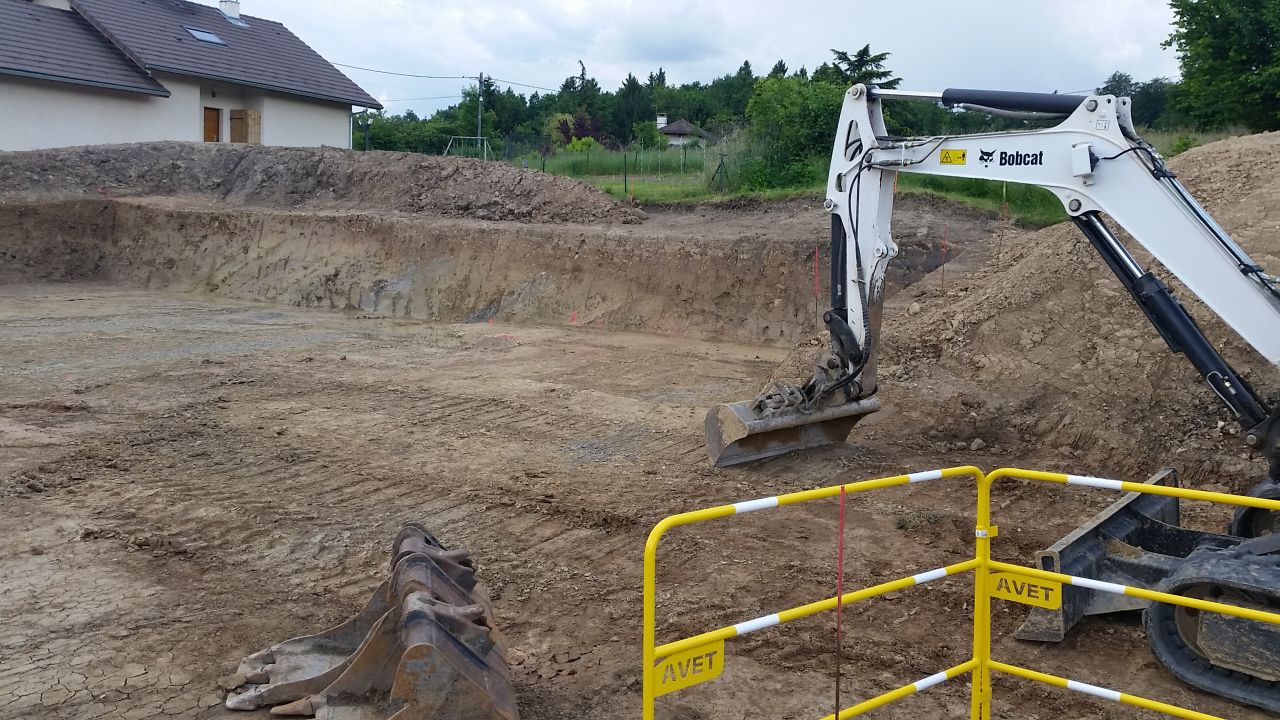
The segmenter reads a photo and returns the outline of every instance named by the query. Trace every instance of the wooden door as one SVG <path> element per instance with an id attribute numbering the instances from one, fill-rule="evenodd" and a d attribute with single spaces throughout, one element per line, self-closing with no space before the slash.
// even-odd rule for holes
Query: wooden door
<path id="1" fill-rule="evenodd" d="M 248 125 L 245 110 L 231 110 L 229 114 L 229 138 L 231 143 L 248 143 Z"/>
<path id="2" fill-rule="evenodd" d="M 217 108 L 204 107 L 204 129 L 203 133 L 205 142 L 221 142 L 221 110 Z"/>
<path id="3" fill-rule="evenodd" d="M 247 109 L 234 109 L 229 111 L 229 123 L 230 129 L 229 138 L 231 143 L 238 143 L 261 144 L 261 113 L 255 110 Z"/>

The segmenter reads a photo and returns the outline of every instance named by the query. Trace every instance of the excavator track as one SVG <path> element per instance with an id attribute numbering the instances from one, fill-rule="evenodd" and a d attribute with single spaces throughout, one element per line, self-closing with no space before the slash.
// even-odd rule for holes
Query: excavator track
<path id="1" fill-rule="evenodd" d="M 1280 714 L 1280 626 L 1155 602 L 1143 613 L 1148 641 L 1156 658 L 1181 680 L 1200 689 Z M 1200 547 L 1188 556 L 1183 564 L 1156 589 L 1160 591 L 1280 613 L 1280 535 L 1265 535 L 1227 548 Z"/>

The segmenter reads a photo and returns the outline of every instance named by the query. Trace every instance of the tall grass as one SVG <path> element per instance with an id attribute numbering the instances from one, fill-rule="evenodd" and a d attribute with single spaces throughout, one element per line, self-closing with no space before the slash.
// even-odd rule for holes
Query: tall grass
<path id="1" fill-rule="evenodd" d="M 908 193 L 922 193 L 955 200 L 981 209 L 999 213 L 1007 213 L 1010 218 L 1026 225 L 1043 226 L 1065 221 L 1067 216 L 1060 200 L 1049 191 L 1037 186 L 978 179 L 936 176 L 908 173 L 898 173 L 898 191 Z"/>
<path id="2" fill-rule="evenodd" d="M 1172 157 L 1194 147 L 1224 139 L 1248 134 L 1246 130 L 1239 128 L 1228 128 L 1223 130 L 1211 131 L 1177 130 L 1157 130 L 1151 129 L 1139 130 L 1139 134 L 1150 143 L 1165 157 Z"/>
<path id="3" fill-rule="evenodd" d="M 545 172 L 583 179 L 617 197 L 633 197 L 640 203 L 693 203 L 742 198 L 771 199 L 822 195 L 828 165 L 826 155 L 800 160 L 786 167 L 781 177 L 776 170 L 768 172 L 743 135 L 735 133 L 713 148 L 671 148 L 661 151 L 600 151 L 589 153 L 560 152 L 545 159 Z M 942 197 L 994 213 L 1007 214 L 1009 218 L 1028 226 L 1044 226 L 1068 219 L 1060 201 L 1051 192 L 1039 187 L 985 180 L 903 173 L 898 174 L 898 191 Z M 1141 132 L 1164 156 L 1171 157 L 1198 145 L 1244 134 L 1237 129 L 1206 132 L 1183 130 Z M 541 168 L 542 158 L 537 156 L 529 159 L 530 168 Z M 725 178 L 715 175 L 723 156 Z"/>
<path id="4" fill-rule="evenodd" d="M 898 193 L 923 194 L 948 199 L 996 214 L 1007 214 L 1010 219 L 1025 225 L 1039 227 L 1067 220 L 1060 201 L 1048 191 L 1039 187 L 983 180 L 898 173 Z M 579 178 L 619 198 L 633 198 L 641 204 L 692 204 L 730 200 L 751 199 L 767 201 L 804 197 L 820 198 L 824 191 L 826 176 L 790 187 L 755 190 L 738 189 L 720 193 L 718 181 L 711 177 L 712 169 L 708 167 L 707 172 L 699 175 L 630 175 L 625 183 L 622 175 L 594 175 Z"/>
<path id="5" fill-rule="evenodd" d="M 579 178 L 606 176 L 621 176 L 625 174 L 652 175 L 699 175 L 703 174 L 706 152 L 705 148 L 692 148 L 688 149 L 672 147 L 662 150 L 642 150 L 628 151 L 602 150 L 590 152 L 558 152 L 545 158 L 537 155 L 521 158 L 519 162 L 528 161 L 530 168 L 544 169 L 546 173 Z"/>

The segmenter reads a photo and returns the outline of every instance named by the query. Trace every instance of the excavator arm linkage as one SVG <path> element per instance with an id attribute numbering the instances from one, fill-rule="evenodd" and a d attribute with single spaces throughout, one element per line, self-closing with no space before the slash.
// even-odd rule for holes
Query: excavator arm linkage
<path id="1" fill-rule="evenodd" d="M 1159 155 L 1134 129 L 1129 98 L 954 89 L 939 93 L 887 90 L 856 85 L 846 92 L 831 155 L 825 205 L 832 217 L 831 308 L 823 317 L 831 336 L 831 349 L 818 360 L 812 378 L 800 385 L 780 383 L 753 400 L 712 408 L 706 421 L 709 456 L 718 467 L 844 441 L 859 419 L 878 409 L 876 372 L 886 264 L 898 253 L 890 229 L 896 173 L 907 172 L 1038 185 L 1052 192 L 1174 353 L 1183 354 L 1241 424 L 1246 445 L 1270 460 L 1270 473 L 1252 494 L 1280 500 L 1280 410 L 1271 408 L 1230 366 L 1162 280 L 1140 264 L 1102 218 L 1108 215 L 1271 364 L 1280 366 L 1280 282 L 1255 263 L 1184 189 Z M 1106 575 L 1109 580 L 1198 596 L 1229 596 L 1273 611 L 1280 606 L 1280 518 L 1257 509 L 1238 512 L 1225 536 L 1179 528 L 1177 504 L 1131 497 L 1117 504 L 1041 555 L 1042 564 Z M 1183 681 L 1236 700 L 1280 712 L 1280 663 L 1276 631 L 1247 621 L 1193 618 L 1161 605 L 1145 609 L 1148 637 L 1155 655 Z M 1018 118 L 1059 121 L 1052 127 L 997 133 L 909 138 L 889 136 L 880 106 L 887 100 L 923 101 Z M 1056 640 L 1085 615 L 1126 609 L 1079 588 L 1062 611 L 1036 611 L 1019 635 L 1028 639 Z"/>

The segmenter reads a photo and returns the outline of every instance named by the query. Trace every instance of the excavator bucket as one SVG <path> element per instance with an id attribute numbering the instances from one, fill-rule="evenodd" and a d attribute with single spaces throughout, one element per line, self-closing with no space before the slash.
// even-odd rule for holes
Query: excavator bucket
<path id="1" fill-rule="evenodd" d="M 473 566 L 465 550 L 449 550 L 418 524 L 406 526 L 392 544 L 392 575 L 379 586 L 363 610 L 345 622 L 316 635 L 293 638 L 249 656 L 242 661 L 225 704 L 230 709 L 250 710 L 269 705 L 274 715 L 312 716 L 329 720 L 371 720 L 375 718 L 451 720 L 517 720 L 517 715 L 502 637 L 492 625 L 493 610 L 481 586 L 476 583 Z"/>
<path id="2" fill-rule="evenodd" d="M 1038 555 L 1037 564 L 1046 570 L 1276 612 L 1280 610 L 1280 536 L 1266 534 L 1252 539 L 1179 527 L 1179 499 L 1132 492 Z M 1141 609 L 1149 644 L 1155 657 L 1178 678 L 1193 686 L 1280 714 L 1280 632 L 1272 625 L 1110 593 L 1070 585 L 1064 587 L 1060 610 L 1033 609 L 1014 637 L 1037 641 L 1060 641 L 1084 616 Z M 1165 468 L 1146 483 L 1176 485 L 1176 472 Z"/>
<path id="3" fill-rule="evenodd" d="M 1179 508 L 1178 498 L 1136 493 L 1129 493 L 1047 549 L 1037 554 L 1037 565 L 1045 570 L 1123 584 L 1152 587 L 1173 573 L 1192 548 L 1199 533 L 1178 528 Z M 1146 608 L 1148 601 L 1130 596 L 1099 592 L 1068 585 L 1064 589 L 1062 607 L 1056 611 L 1033 607 L 1026 621 L 1014 634 L 1018 639 L 1057 642 L 1063 640 L 1067 632 L 1085 616 Z M 1167 467 L 1147 480 L 1147 484 L 1177 485 L 1177 471 Z"/>
<path id="4" fill-rule="evenodd" d="M 708 455 L 714 466 L 723 467 L 770 457 L 793 451 L 844 442 L 859 420 L 880 408 L 880 401 L 873 396 L 855 401 L 835 405 L 808 413 L 793 412 L 787 414 L 763 415 L 757 408 L 757 401 L 744 401 L 716 406 L 709 410 L 704 421 Z"/>

